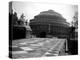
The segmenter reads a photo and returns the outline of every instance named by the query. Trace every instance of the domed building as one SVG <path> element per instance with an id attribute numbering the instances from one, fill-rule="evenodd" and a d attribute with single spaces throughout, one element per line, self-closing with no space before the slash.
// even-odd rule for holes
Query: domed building
<path id="1" fill-rule="evenodd" d="M 67 23 L 65 18 L 63 18 L 63 16 L 60 14 L 52 10 L 44 11 L 43 12 L 40 12 L 40 14 L 34 17 L 35 18 L 30 20 L 30 26 L 31 26 L 32 32 L 34 35 L 36 35 L 37 37 L 46 37 L 46 35 L 52 35 L 52 36 L 56 36 L 56 37 L 66 37 L 67 34 L 68 32 L 69 24 Z M 45 35 L 45 36 L 44 36 Z"/>

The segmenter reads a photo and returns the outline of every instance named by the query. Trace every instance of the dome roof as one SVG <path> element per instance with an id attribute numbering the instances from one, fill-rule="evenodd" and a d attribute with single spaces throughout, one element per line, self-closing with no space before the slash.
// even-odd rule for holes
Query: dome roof
<path id="1" fill-rule="evenodd" d="M 40 14 L 35 16 L 34 19 L 33 19 L 29 21 L 35 23 L 33 24 L 39 23 L 44 24 L 42 23 L 51 24 L 56 24 L 60 25 L 58 24 L 65 26 L 63 25 L 68 26 L 68 23 L 67 23 L 65 18 L 60 14 L 56 12 L 53 10 L 49 10 L 47 11 L 40 12 Z"/>
<path id="2" fill-rule="evenodd" d="M 50 10 L 41 12 L 40 13 L 39 15 L 48 15 L 51 16 L 49 15 L 55 16 L 62 17 L 62 15 L 58 13 L 53 10 Z"/>

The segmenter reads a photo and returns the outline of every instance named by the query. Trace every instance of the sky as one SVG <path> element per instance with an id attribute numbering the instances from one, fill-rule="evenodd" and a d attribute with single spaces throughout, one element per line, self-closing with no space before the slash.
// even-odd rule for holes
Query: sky
<path id="1" fill-rule="evenodd" d="M 40 12 L 50 10 L 54 10 L 54 11 L 59 13 L 65 18 L 67 22 L 72 23 L 70 22 L 74 19 L 71 17 L 73 17 L 76 11 L 78 11 L 78 6 L 76 5 L 62 4 L 52 3 L 48 3 L 44 2 L 46 3 L 38 2 L 24 2 L 14 1 L 12 4 L 12 6 L 13 12 L 17 12 L 17 15 L 19 19 L 22 13 L 24 13 L 25 17 L 26 20 L 27 18 L 29 22 L 29 20 L 34 18 L 34 16 L 38 15 Z"/>

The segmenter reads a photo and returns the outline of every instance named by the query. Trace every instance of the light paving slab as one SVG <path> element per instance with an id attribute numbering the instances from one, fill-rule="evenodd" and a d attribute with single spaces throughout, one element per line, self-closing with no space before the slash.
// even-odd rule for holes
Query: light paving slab
<path id="1" fill-rule="evenodd" d="M 12 46 L 12 48 L 19 47 L 15 45 L 16 46 Z"/>
<path id="2" fill-rule="evenodd" d="M 29 47 L 19 47 L 22 49 L 27 51 L 28 50 L 35 50 Z"/>
<path id="3" fill-rule="evenodd" d="M 29 52 L 23 51 L 12 51 L 12 54 L 22 54 L 27 53 Z"/>

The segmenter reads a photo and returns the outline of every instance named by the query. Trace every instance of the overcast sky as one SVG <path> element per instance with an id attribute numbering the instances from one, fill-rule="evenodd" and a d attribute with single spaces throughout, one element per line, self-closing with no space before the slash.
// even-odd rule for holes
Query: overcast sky
<path id="1" fill-rule="evenodd" d="M 13 10 L 13 11 L 17 12 L 19 18 L 20 16 L 23 12 L 27 20 L 28 19 L 29 20 L 34 18 L 34 16 L 39 14 L 40 12 L 49 10 L 50 9 L 51 9 L 61 14 L 62 14 L 62 15 L 66 20 L 66 21 L 70 23 L 73 19 L 71 18 L 75 15 L 74 14 L 78 9 L 77 5 L 72 5 L 62 4 L 50 3 L 46 3 L 32 2 L 13 2 L 12 6 Z"/>

